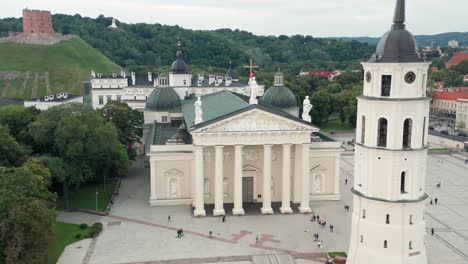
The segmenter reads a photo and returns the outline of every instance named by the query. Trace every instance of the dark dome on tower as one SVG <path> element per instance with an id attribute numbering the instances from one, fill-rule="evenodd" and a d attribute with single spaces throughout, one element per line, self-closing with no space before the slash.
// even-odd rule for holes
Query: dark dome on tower
<path id="1" fill-rule="evenodd" d="M 151 94 L 148 97 L 146 104 L 145 110 L 154 111 L 164 111 L 171 110 L 175 108 L 180 107 L 181 105 L 180 99 L 178 95 L 172 87 L 167 87 L 165 88 L 155 88 Z"/>
<path id="2" fill-rule="evenodd" d="M 294 94 L 288 87 L 284 86 L 284 76 L 279 71 L 275 74 L 274 81 L 274 86 L 268 88 L 262 97 L 262 101 L 275 107 L 284 108 L 297 107 L 297 103 L 296 98 Z"/>
<path id="3" fill-rule="evenodd" d="M 180 41 L 178 44 L 178 49 L 176 53 L 176 59 L 172 64 L 171 69 L 172 73 L 180 73 L 178 74 L 184 73 L 188 73 L 188 67 L 184 60 L 183 59 L 183 53 L 181 49 L 180 48 Z"/>
<path id="4" fill-rule="evenodd" d="M 406 29 L 405 22 L 405 0 L 397 0 L 392 28 L 382 36 L 377 46 L 376 52 L 368 62 L 391 62 L 389 63 L 398 62 L 418 62 L 422 61 L 420 54 L 418 52 L 418 48 L 415 37 Z"/>

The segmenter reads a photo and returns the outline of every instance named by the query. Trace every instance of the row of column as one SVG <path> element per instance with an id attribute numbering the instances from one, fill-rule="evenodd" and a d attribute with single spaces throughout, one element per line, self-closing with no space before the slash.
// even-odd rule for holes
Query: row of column
<path id="1" fill-rule="evenodd" d="M 206 215 L 204 207 L 204 178 L 203 155 L 203 146 L 195 146 L 195 193 L 194 200 L 195 207 L 194 216 L 202 216 Z M 283 149 L 282 172 L 282 204 L 280 209 L 281 213 L 291 213 L 292 210 L 290 206 L 291 196 L 291 144 L 283 144 Z M 232 213 L 235 215 L 241 215 L 245 213 L 242 204 L 243 204 L 242 197 L 243 192 L 242 179 L 242 155 L 243 145 L 234 145 L 234 207 Z M 261 210 L 262 214 L 269 214 L 274 213 L 271 204 L 271 189 L 272 167 L 272 149 L 273 145 L 264 145 L 263 188 L 262 199 L 263 197 L 263 204 Z M 295 145 L 302 150 L 300 171 L 301 169 L 301 199 L 299 211 L 303 213 L 311 212 L 309 204 L 309 161 L 310 155 L 309 144 Z M 215 146 L 215 207 L 213 213 L 215 215 L 224 215 L 225 211 L 223 207 L 223 177 L 223 146 Z"/>

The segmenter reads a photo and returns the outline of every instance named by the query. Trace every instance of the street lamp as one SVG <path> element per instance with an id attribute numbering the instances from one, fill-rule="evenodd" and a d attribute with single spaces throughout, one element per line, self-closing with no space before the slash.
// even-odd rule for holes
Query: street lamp
<path id="1" fill-rule="evenodd" d="M 99 194 L 96 190 L 96 200 L 95 198 L 96 206 L 96 211 L 98 211 L 98 194 Z"/>

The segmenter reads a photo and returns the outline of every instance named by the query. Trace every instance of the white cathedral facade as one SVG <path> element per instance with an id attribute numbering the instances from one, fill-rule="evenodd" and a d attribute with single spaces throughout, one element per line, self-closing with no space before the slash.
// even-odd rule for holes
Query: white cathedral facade
<path id="1" fill-rule="evenodd" d="M 312 125 L 308 113 L 312 107 L 306 98 L 305 103 L 307 113 L 299 119 L 299 109 L 295 95 L 284 84 L 284 77 L 279 71 L 274 77 L 274 85 L 264 92 L 262 86 L 257 85 L 255 78 L 251 76 L 249 83 L 242 87 L 236 86 L 213 86 L 214 90 L 205 89 L 205 93 L 190 92 L 194 85 L 188 87 L 189 93 L 182 96 L 178 90 L 180 86 L 160 85 L 152 88 L 145 101 L 144 110 L 145 129 L 143 138 L 150 169 L 150 196 L 148 200 L 151 206 L 180 205 L 192 205 L 194 216 L 234 214 L 238 215 L 245 214 L 244 205 L 256 206 L 262 214 L 301 212 L 311 212 L 309 200 L 340 200 L 339 181 L 340 143 L 320 132 L 318 128 Z M 177 59 L 173 64 L 171 75 L 173 82 L 179 83 L 188 78 L 186 65 L 178 51 Z"/>
<path id="2" fill-rule="evenodd" d="M 375 54 L 368 62 L 362 63 L 365 74 L 363 95 L 358 97 L 358 102 L 353 195 L 353 208 L 350 245 L 347 264 L 427 264 L 424 240 L 426 231 L 424 212 L 426 196 L 425 189 L 426 165 L 427 158 L 429 111 L 430 98 L 426 97 L 427 72 L 430 64 L 420 56 L 414 36 L 405 29 L 405 0 L 397 0 L 393 26 L 380 40 Z"/>

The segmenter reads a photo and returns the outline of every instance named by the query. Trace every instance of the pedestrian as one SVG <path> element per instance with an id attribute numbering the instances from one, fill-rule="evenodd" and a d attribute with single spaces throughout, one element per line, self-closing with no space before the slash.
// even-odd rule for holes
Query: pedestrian
<path id="1" fill-rule="evenodd" d="M 330 232 L 333 232 L 333 225 L 330 224 L 329 229 L 330 227 Z"/>
<path id="2" fill-rule="evenodd" d="M 468 159 L 465 159 L 465 164 L 468 164 Z"/>
<path id="3" fill-rule="evenodd" d="M 347 185 L 348 181 L 349 180 L 345 179 L 345 185 Z"/>
<path id="4" fill-rule="evenodd" d="M 438 202 L 438 198 L 435 198 L 434 200 L 435 204 L 436 206 Z"/>
<path id="5" fill-rule="evenodd" d="M 182 228 L 180 228 L 180 237 L 183 237 L 184 235 Z"/>
<path id="6" fill-rule="evenodd" d="M 210 229 L 209 234 L 209 238 L 212 238 L 212 231 Z"/>
<path id="7" fill-rule="evenodd" d="M 181 229 L 177 230 L 177 238 L 180 238 L 181 236 Z"/>
<path id="8" fill-rule="evenodd" d="M 433 200 L 431 198 L 430 203 L 431 206 L 433 204 Z"/>
<path id="9" fill-rule="evenodd" d="M 321 216 L 317 215 L 317 221 L 320 221 L 320 217 Z"/>
<path id="10" fill-rule="evenodd" d="M 316 221 L 316 215 L 314 213 L 313 217 L 313 221 Z"/>
<path id="11" fill-rule="evenodd" d="M 431 231 L 431 236 L 435 235 L 434 234 L 434 228 L 432 226 Z"/>
<path id="12" fill-rule="evenodd" d="M 258 244 L 259 239 L 257 234 L 256 236 L 256 244 Z"/>
<path id="13" fill-rule="evenodd" d="M 171 221 L 171 216 L 169 214 L 168 219 L 168 223 L 172 222 Z"/>
<path id="14" fill-rule="evenodd" d="M 222 222 L 226 222 L 226 218 L 225 215 L 223 215 L 222 220 Z"/>

